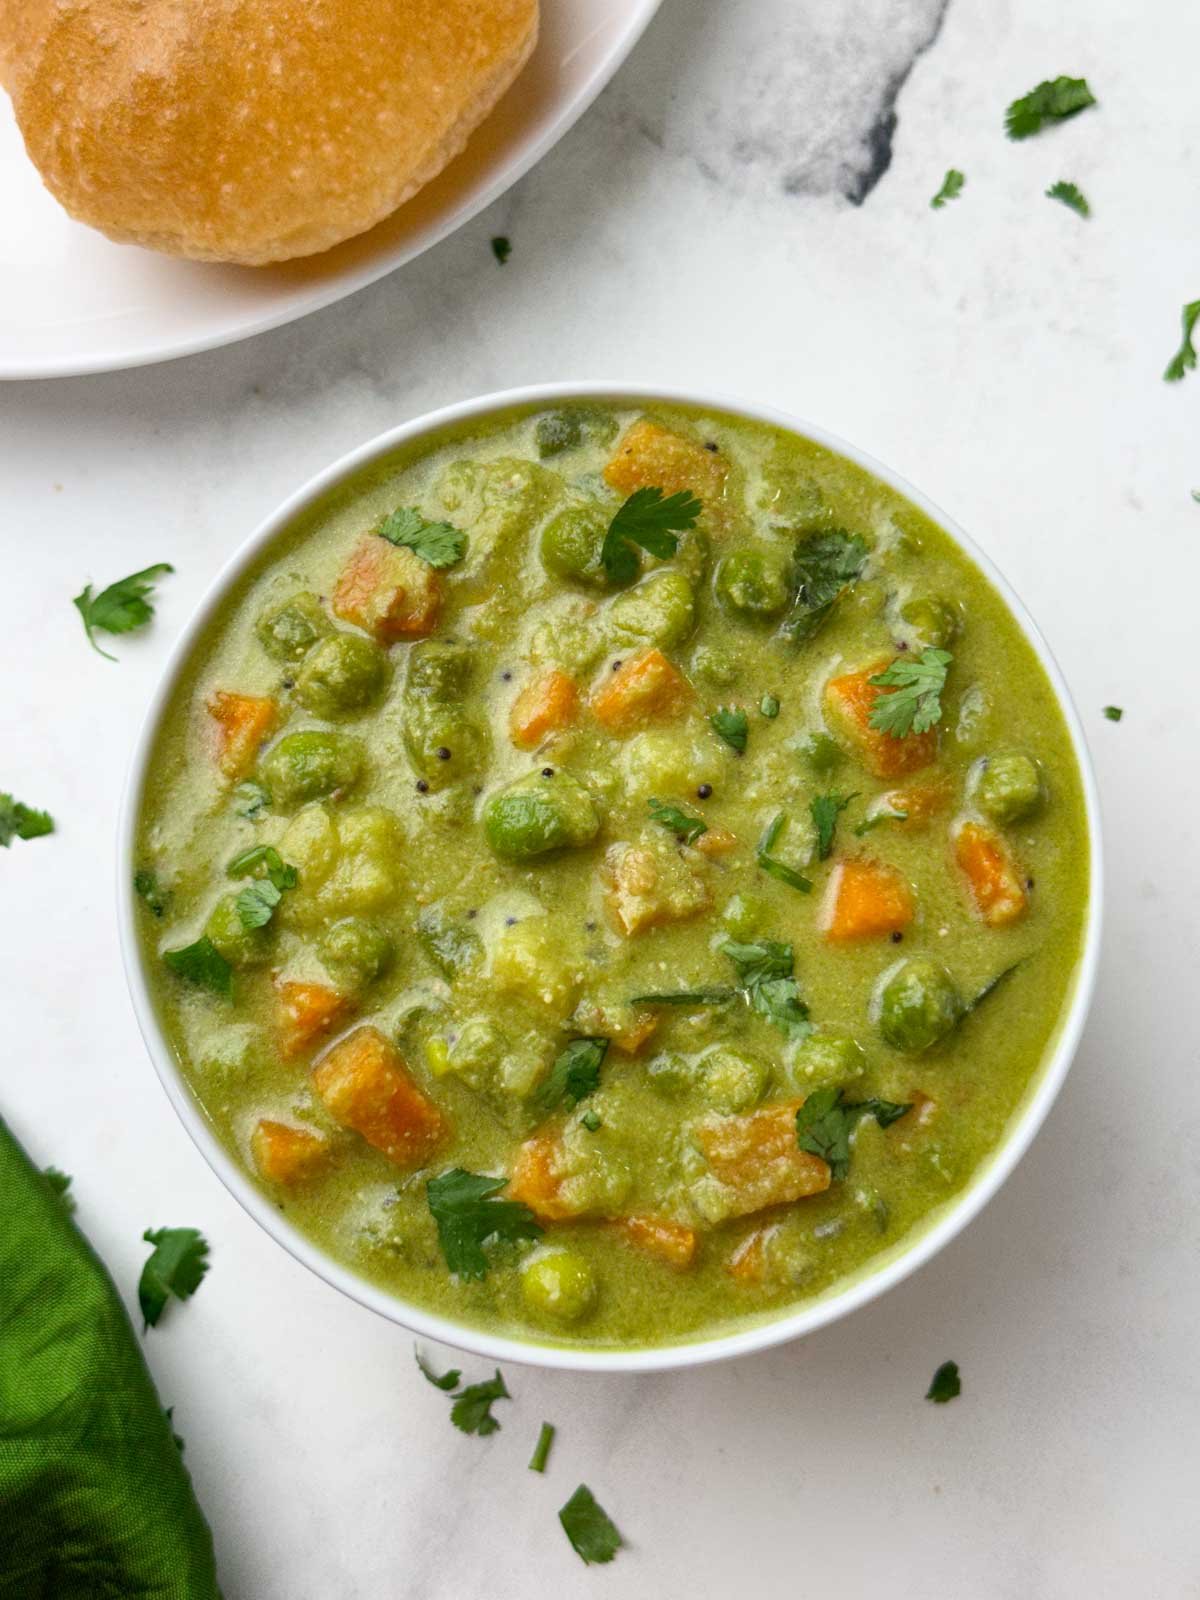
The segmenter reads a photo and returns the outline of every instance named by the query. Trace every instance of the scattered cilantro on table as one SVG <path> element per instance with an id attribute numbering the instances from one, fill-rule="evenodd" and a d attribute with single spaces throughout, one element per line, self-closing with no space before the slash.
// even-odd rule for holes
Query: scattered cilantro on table
<path id="1" fill-rule="evenodd" d="M 585 1564 L 602 1564 L 610 1562 L 624 1542 L 612 1520 L 598 1503 L 589 1488 L 581 1484 L 559 1512 L 559 1519 L 570 1543 Z"/>
<path id="2" fill-rule="evenodd" d="M 1124 716 L 1123 708 L 1113 705 L 1108 705 L 1103 708 L 1103 714 L 1106 719 L 1115 722 L 1120 722 Z"/>
<path id="3" fill-rule="evenodd" d="M 892 693 L 876 697 L 868 719 L 870 727 L 900 739 L 912 733 L 922 734 L 935 726 L 942 714 L 941 695 L 953 657 L 945 650 L 926 648 L 917 659 L 897 659 L 884 672 L 871 677 L 869 681 L 872 685 L 893 689 Z"/>
<path id="4" fill-rule="evenodd" d="M 494 236 L 491 240 L 491 248 L 496 261 L 503 266 L 510 258 L 512 251 L 511 241 L 505 236 Z"/>
<path id="5" fill-rule="evenodd" d="M 198 1288 L 209 1267 L 207 1241 L 198 1230 L 191 1228 L 146 1229 L 142 1237 L 155 1247 L 143 1267 L 138 1286 L 138 1299 L 146 1326 L 156 1326 L 171 1295 L 181 1300 L 190 1298 Z"/>
<path id="6" fill-rule="evenodd" d="M 930 208 L 935 209 L 942 209 L 948 201 L 959 197 L 965 184 L 965 176 L 961 171 L 952 168 L 947 170 L 941 187 L 930 201 Z"/>
<path id="7" fill-rule="evenodd" d="M 542 1422 L 536 1446 L 529 1463 L 529 1470 L 540 1473 L 544 1473 L 556 1431 L 555 1426 L 547 1422 Z"/>
<path id="8" fill-rule="evenodd" d="M 958 1365 L 953 1361 L 946 1361 L 937 1368 L 925 1398 L 936 1403 L 945 1403 L 961 1395 L 961 1383 Z"/>
<path id="9" fill-rule="evenodd" d="M 694 527 L 702 509 L 702 502 L 686 489 L 665 497 L 662 488 L 645 486 L 634 491 L 624 502 L 612 518 L 601 548 L 601 562 L 609 580 L 617 584 L 630 582 L 638 574 L 639 562 L 635 546 L 660 559 L 667 559 L 676 553 L 678 546 L 678 533 Z"/>
<path id="10" fill-rule="evenodd" d="M 496 1198 L 508 1184 L 508 1178 L 475 1174 L 456 1167 L 431 1180 L 426 1185 L 427 1202 L 436 1223 L 439 1241 L 449 1271 L 466 1280 L 484 1279 L 489 1265 L 483 1244 L 492 1239 L 508 1243 L 541 1237 L 542 1230 L 529 1207 L 521 1202 Z"/>
<path id="11" fill-rule="evenodd" d="M 13 839 L 30 840 L 54 833 L 54 822 L 48 812 L 31 808 L 16 800 L 9 793 L 0 793 L 0 847 L 9 848 Z"/>
<path id="12" fill-rule="evenodd" d="M 375 530 L 378 536 L 395 546 L 409 548 L 434 569 L 447 568 L 459 562 L 465 554 L 468 542 L 466 533 L 446 522 L 430 521 L 413 507 L 401 507 L 389 514 Z"/>
<path id="13" fill-rule="evenodd" d="M 512 1399 L 498 1367 L 493 1378 L 464 1387 L 455 1398 L 451 1410 L 452 1424 L 465 1433 L 485 1437 L 499 1431 L 501 1423 L 492 1415 L 491 1407 L 497 1399 Z"/>
<path id="14" fill-rule="evenodd" d="M 1060 76 L 1055 79 L 1043 81 L 1027 94 L 1013 101 L 1007 109 L 1005 120 L 1006 133 L 1011 140 L 1022 140 L 1040 132 L 1044 126 L 1063 121 L 1098 103 L 1085 79 Z"/>
<path id="15" fill-rule="evenodd" d="M 117 635 L 134 631 L 149 622 L 155 611 L 150 598 L 155 583 L 161 576 L 173 573 L 174 569 L 169 563 L 159 563 L 117 581 L 95 595 L 89 582 L 73 601 L 82 618 L 88 640 L 96 651 L 110 661 L 117 660 L 98 645 L 94 636 L 97 630 Z"/>
<path id="16" fill-rule="evenodd" d="M 1072 181 L 1058 180 L 1045 191 L 1046 197 L 1057 200 L 1085 219 L 1091 215 L 1090 205 L 1080 189 Z"/>
<path id="17" fill-rule="evenodd" d="M 1182 380 L 1187 372 L 1196 367 L 1197 355 L 1193 341 L 1193 335 L 1197 322 L 1200 318 L 1200 299 L 1184 305 L 1181 316 L 1182 324 L 1182 337 L 1180 347 L 1168 364 L 1164 372 L 1164 381 L 1177 382 Z"/>
<path id="18" fill-rule="evenodd" d="M 451 1369 L 441 1376 L 436 1375 L 421 1355 L 419 1350 L 414 1350 L 414 1356 L 419 1369 L 428 1382 L 441 1391 L 448 1393 L 454 1391 L 459 1385 L 461 1378 L 461 1369 Z"/>

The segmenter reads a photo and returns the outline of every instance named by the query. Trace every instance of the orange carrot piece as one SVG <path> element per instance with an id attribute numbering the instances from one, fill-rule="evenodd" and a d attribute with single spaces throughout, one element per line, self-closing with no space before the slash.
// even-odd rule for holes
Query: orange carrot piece
<path id="1" fill-rule="evenodd" d="M 323 984 L 285 980 L 276 980 L 279 1051 L 286 1060 L 303 1053 L 338 1022 L 350 1007 L 349 999 Z"/>
<path id="2" fill-rule="evenodd" d="M 665 496 L 688 490 L 702 501 L 711 519 L 720 523 L 725 519 L 724 492 L 729 469 L 728 460 L 722 452 L 710 449 L 643 417 L 631 425 L 619 441 L 615 451 L 604 470 L 605 479 L 611 487 L 628 496 L 641 487 L 659 487 Z"/>
<path id="3" fill-rule="evenodd" d="M 577 701 L 577 688 L 574 680 L 559 670 L 554 669 L 525 686 L 514 702 L 509 717 L 510 739 L 517 747 L 526 750 L 534 749 L 552 732 L 567 726 L 571 721 Z"/>
<path id="4" fill-rule="evenodd" d="M 318 1134 L 269 1119 L 260 1119 L 250 1138 L 251 1152 L 260 1173 L 267 1181 L 283 1185 L 290 1185 L 303 1180 L 325 1159 L 329 1148 L 328 1140 Z"/>
<path id="5" fill-rule="evenodd" d="M 631 1215 L 614 1219 L 614 1224 L 630 1243 L 646 1252 L 680 1268 L 690 1266 L 694 1260 L 698 1241 L 696 1230 L 686 1225 L 649 1215 Z"/>
<path id="6" fill-rule="evenodd" d="M 207 710 L 218 726 L 217 759 L 223 773 L 231 779 L 241 778 L 252 765 L 262 744 L 269 736 L 277 722 L 278 708 L 274 699 L 267 697 L 252 697 L 219 690 L 214 692 L 207 704 Z"/>
<path id="7" fill-rule="evenodd" d="M 397 1165 L 409 1167 L 420 1165 L 445 1138 L 449 1124 L 441 1111 L 412 1078 L 399 1051 L 374 1026 L 362 1026 L 332 1047 L 313 1068 L 313 1083 L 333 1118 L 355 1131 Z"/>
<path id="8" fill-rule="evenodd" d="M 525 1140 L 519 1147 L 507 1191 L 508 1196 L 527 1205 L 538 1219 L 544 1221 L 559 1221 L 579 1214 L 560 1196 L 564 1176 L 561 1170 L 562 1148 L 558 1135 L 542 1133 Z"/>
<path id="9" fill-rule="evenodd" d="M 685 705 L 691 694 L 690 685 L 660 650 L 652 648 L 625 662 L 611 674 L 592 697 L 592 708 L 597 718 L 608 731 L 619 734 L 630 732 L 645 722 L 675 714 Z"/>
<path id="10" fill-rule="evenodd" d="M 912 891 L 903 876 L 891 865 L 863 858 L 850 858 L 838 863 L 831 875 L 819 922 L 828 941 L 838 943 L 888 935 L 907 927 L 913 919 L 915 907 Z"/>
<path id="11" fill-rule="evenodd" d="M 1027 909 L 1028 896 L 1023 877 L 1004 839 L 996 830 L 976 822 L 963 822 L 954 833 L 954 850 L 956 862 L 964 877 L 976 909 L 983 921 L 992 926 L 1008 925 L 1021 917 Z"/>
<path id="12" fill-rule="evenodd" d="M 830 1168 L 824 1160 L 798 1148 L 795 1117 L 802 1100 L 796 1099 L 760 1108 L 750 1113 L 707 1120 L 696 1127 L 696 1139 L 713 1175 L 736 1194 L 736 1205 L 727 1215 L 742 1215 L 825 1191 L 831 1182 Z"/>
<path id="13" fill-rule="evenodd" d="M 727 855 L 737 848 L 739 841 L 736 835 L 729 830 L 718 826 L 709 826 L 706 831 L 695 840 L 694 847 L 704 855 L 715 858 Z"/>
<path id="14" fill-rule="evenodd" d="M 888 810 L 904 812 L 909 825 L 926 821 L 945 809 L 951 798 L 950 782 L 943 778 L 936 778 L 922 783 L 915 783 L 892 790 L 883 797 L 882 804 Z"/>
<path id="15" fill-rule="evenodd" d="M 389 644 L 401 639 L 427 636 L 435 630 L 445 590 L 440 573 L 409 548 L 395 545 L 376 535 L 366 535 L 358 542 L 338 580 L 332 602 L 334 614 L 373 635 L 380 643 Z"/>
<path id="16" fill-rule="evenodd" d="M 725 1271 L 741 1285 L 753 1285 L 762 1283 L 766 1272 L 766 1247 L 775 1229 L 775 1224 L 757 1227 L 738 1243 L 727 1259 L 725 1265 Z"/>
<path id="17" fill-rule="evenodd" d="M 895 778 L 929 765 L 937 756 L 937 736 L 934 730 L 899 738 L 872 727 L 869 720 L 877 697 L 895 692 L 892 688 L 870 684 L 870 679 L 883 671 L 889 663 L 880 661 L 860 671 L 832 678 L 826 684 L 823 697 L 826 716 L 834 730 L 853 746 L 858 757 L 875 776 L 886 779 Z"/>

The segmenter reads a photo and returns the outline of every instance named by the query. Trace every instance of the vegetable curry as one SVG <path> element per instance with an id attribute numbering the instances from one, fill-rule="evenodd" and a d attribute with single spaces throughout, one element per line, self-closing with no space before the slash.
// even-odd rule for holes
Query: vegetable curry
<path id="1" fill-rule="evenodd" d="M 352 1269 L 408 1301 L 464 1322 L 536 1341 L 623 1346 L 705 1337 L 779 1314 L 893 1253 L 962 1189 L 999 1141 L 1052 1046 L 1077 968 L 1088 893 L 1086 820 L 1071 742 L 1044 670 L 1002 600 L 947 534 L 866 471 L 806 439 L 721 414 L 583 404 L 516 412 L 418 441 L 328 495 L 265 551 L 200 639 L 163 718 L 142 803 L 136 878 L 144 952 L 164 1027 L 190 1086 L 224 1144 L 294 1224 Z"/>

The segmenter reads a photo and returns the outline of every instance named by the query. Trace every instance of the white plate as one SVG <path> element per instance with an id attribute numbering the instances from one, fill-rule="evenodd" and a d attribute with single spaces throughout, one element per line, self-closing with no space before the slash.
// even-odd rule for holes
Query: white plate
<path id="1" fill-rule="evenodd" d="M 25 153 L 7 98 L 0 91 L 0 216 L 17 221 L 0 232 L 0 379 L 52 377 L 116 370 L 184 355 L 247 337 L 314 311 L 367 285 L 429 248 L 502 194 L 565 134 L 617 70 L 657 9 L 660 0 L 543 0 L 540 43 L 515 85 L 449 168 L 393 216 L 368 233 L 320 256 L 275 267 L 237 268 L 174 260 L 133 246 L 120 246 L 68 218 L 45 189 Z"/>

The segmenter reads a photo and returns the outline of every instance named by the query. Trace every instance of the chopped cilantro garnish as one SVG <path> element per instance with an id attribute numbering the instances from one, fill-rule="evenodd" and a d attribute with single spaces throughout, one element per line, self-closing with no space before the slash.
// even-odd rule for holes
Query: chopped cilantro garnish
<path id="1" fill-rule="evenodd" d="M 236 896 L 236 908 L 242 927 L 250 931 L 266 926 L 271 920 L 282 897 L 281 892 L 268 878 L 254 882 Z"/>
<path id="2" fill-rule="evenodd" d="M 1090 217 L 1090 205 L 1080 189 L 1072 181 L 1058 180 L 1045 191 L 1046 197 L 1058 200 L 1084 218 Z"/>
<path id="3" fill-rule="evenodd" d="M 535 1449 L 529 1463 L 529 1470 L 540 1473 L 544 1473 L 556 1431 L 554 1425 L 543 1421 Z"/>
<path id="4" fill-rule="evenodd" d="M 512 252 L 512 246 L 510 240 L 505 236 L 494 236 L 491 240 L 491 248 L 496 261 L 502 265 L 507 262 Z"/>
<path id="5" fill-rule="evenodd" d="M 270 845 L 255 845 L 240 853 L 228 863 L 227 872 L 230 877 L 238 878 L 254 873 L 261 867 L 265 869 L 266 876 L 276 889 L 281 891 L 294 888 L 299 880 L 298 870 L 292 865 L 284 861 L 275 847 Z"/>
<path id="6" fill-rule="evenodd" d="M 145 1230 L 143 1238 L 155 1247 L 143 1268 L 138 1285 L 138 1299 L 146 1326 L 156 1326 L 171 1295 L 181 1300 L 192 1297 L 208 1270 L 208 1245 L 203 1235 L 194 1228 Z"/>
<path id="7" fill-rule="evenodd" d="M 609 1039 L 601 1037 L 581 1037 L 571 1041 L 554 1062 L 549 1074 L 533 1096 L 538 1107 L 545 1111 L 554 1110 L 561 1102 L 569 1110 L 599 1087 L 600 1070 L 609 1046 Z"/>
<path id="8" fill-rule="evenodd" d="M 1124 713 L 1123 708 L 1113 705 L 1108 705 L 1103 708 L 1103 714 L 1106 719 L 1115 722 L 1121 722 Z"/>
<path id="9" fill-rule="evenodd" d="M 866 542 L 861 536 L 839 528 L 813 535 L 797 544 L 794 561 L 795 602 L 782 626 L 782 633 L 796 643 L 806 641 L 818 631 L 845 587 L 860 575 L 868 553 Z"/>
<path id="10" fill-rule="evenodd" d="M 719 948 L 734 963 L 744 987 L 744 995 L 750 1006 L 789 1040 L 800 1041 L 812 1033 L 807 1004 L 800 1000 L 798 986 L 793 975 L 794 958 L 792 945 L 768 939 L 746 944 L 727 940 Z"/>
<path id="11" fill-rule="evenodd" d="M 413 507 L 401 507 L 389 514 L 375 530 L 378 535 L 394 545 L 409 548 L 429 565 L 438 569 L 452 566 L 463 558 L 467 547 L 467 534 L 449 523 L 428 520 Z"/>
<path id="12" fill-rule="evenodd" d="M 843 1180 L 847 1175 L 851 1154 L 851 1137 L 858 1120 L 865 1115 L 872 1115 L 882 1129 L 887 1127 L 911 1110 L 911 1104 L 898 1104 L 875 1098 L 855 1103 L 845 1101 L 843 1088 L 822 1088 L 811 1092 L 796 1112 L 797 1141 L 801 1149 L 820 1157 L 828 1163 L 834 1180 Z"/>
<path id="13" fill-rule="evenodd" d="M 772 853 L 788 822 L 787 813 L 780 812 L 773 818 L 756 846 L 756 860 L 760 870 L 804 894 L 811 892 L 812 882 L 795 869 L 774 857 Z"/>
<path id="14" fill-rule="evenodd" d="M 936 1370 L 925 1398 L 936 1403 L 945 1403 L 961 1395 L 961 1383 L 958 1365 L 953 1361 L 946 1361 Z"/>
<path id="15" fill-rule="evenodd" d="M 1182 337 L 1180 347 L 1169 363 L 1164 373 L 1164 379 L 1169 382 L 1181 381 L 1187 372 L 1196 367 L 1197 355 L 1193 342 L 1193 335 L 1197 322 L 1200 318 L 1200 299 L 1185 305 L 1182 309 Z"/>
<path id="16" fill-rule="evenodd" d="M 617 1528 L 586 1486 L 581 1484 L 559 1512 L 559 1519 L 572 1546 L 586 1564 L 602 1564 L 610 1562 L 624 1542 Z"/>
<path id="17" fill-rule="evenodd" d="M 897 738 L 907 737 L 910 733 L 922 734 L 935 726 L 942 714 L 940 695 L 945 685 L 947 672 L 953 658 L 947 651 L 927 647 L 916 660 L 899 658 L 883 672 L 870 678 L 871 685 L 891 688 L 894 692 L 876 697 L 868 719 L 871 727 Z"/>
<path id="18" fill-rule="evenodd" d="M 681 841 L 691 844 L 707 831 L 707 826 L 701 819 L 691 816 L 672 804 L 664 803 L 652 798 L 648 800 L 650 818 L 675 833 Z"/>
<path id="19" fill-rule="evenodd" d="M 772 694 L 768 693 L 762 697 L 759 708 L 761 715 L 769 719 L 774 719 L 779 715 L 780 707 L 780 700 Z"/>
<path id="20" fill-rule="evenodd" d="M 251 820 L 257 818 L 271 803 L 270 791 L 262 784 L 253 780 L 246 780 L 238 785 L 233 792 L 236 814 Z"/>
<path id="21" fill-rule="evenodd" d="M 451 1422 L 464 1433 L 485 1437 L 499 1431 L 501 1423 L 492 1415 L 491 1407 L 497 1399 L 511 1399 L 500 1371 L 496 1368 L 494 1378 L 466 1386 L 455 1399 L 451 1409 Z"/>
<path id="22" fill-rule="evenodd" d="M 162 918 L 172 899 L 171 892 L 161 889 L 155 872 L 145 869 L 134 872 L 133 885 L 135 891 L 156 918 Z"/>
<path id="23" fill-rule="evenodd" d="M 747 746 L 749 726 L 747 714 L 744 709 L 737 707 L 720 707 L 709 719 L 711 725 L 720 738 L 738 753 L 743 754 Z"/>
<path id="24" fill-rule="evenodd" d="M 952 168 L 947 170 L 941 187 L 930 201 L 930 208 L 939 209 L 943 208 L 948 201 L 959 197 L 965 184 L 965 176 L 961 171 Z"/>
<path id="25" fill-rule="evenodd" d="M 0 847 L 9 848 L 14 837 L 23 840 L 30 840 L 50 834 L 54 831 L 54 822 L 48 812 L 31 808 L 16 800 L 9 793 L 0 793 Z"/>
<path id="26" fill-rule="evenodd" d="M 1005 119 L 1006 133 L 1010 139 L 1019 140 L 1037 134 L 1047 123 L 1060 122 L 1097 103 L 1085 79 L 1060 76 L 1053 80 L 1043 81 L 1027 94 L 1011 103 L 1007 110 Z"/>
<path id="27" fill-rule="evenodd" d="M 117 660 L 97 644 L 94 635 L 99 630 L 116 635 L 132 631 L 144 625 L 151 619 L 154 609 L 149 597 L 158 578 L 175 570 L 170 564 L 159 563 L 116 582 L 94 595 L 90 582 L 73 601 L 82 618 L 88 640 L 96 651 L 110 661 Z"/>
<path id="28" fill-rule="evenodd" d="M 833 840 L 839 815 L 858 795 L 857 791 L 845 796 L 834 793 L 830 793 L 814 797 L 810 803 L 810 812 L 817 831 L 818 855 L 819 860 L 827 860 L 832 852 Z"/>
<path id="29" fill-rule="evenodd" d="M 75 1201 L 69 1191 L 73 1180 L 71 1176 L 54 1167 L 50 1166 L 44 1169 L 42 1174 L 47 1184 L 57 1197 L 69 1214 L 73 1214 L 76 1208 Z"/>
<path id="30" fill-rule="evenodd" d="M 628 583 L 636 576 L 640 565 L 634 546 L 639 546 L 658 559 L 667 559 L 676 553 L 678 546 L 677 533 L 695 526 L 703 505 L 690 491 L 684 490 L 665 497 L 661 488 L 648 486 L 637 489 L 629 496 L 615 514 L 606 533 L 601 552 L 601 562 L 610 581 L 614 583 Z"/>
<path id="31" fill-rule="evenodd" d="M 454 1391 L 458 1386 L 461 1379 L 461 1369 L 451 1369 L 439 1377 L 430 1367 L 422 1357 L 419 1350 L 414 1350 L 415 1359 L 419 1369 L 428 1382 L 441 1391 L 447 1393 Z"/>
<path id="32" fill-rule="evenodd" d="M 164 962 L 176 975 L 197 986 L 202 987 L 227 998 L 232 995 L 232 967 L 207 936 L 203 936 L 191 945 L 162 953 Z"/>
<path id="33" fill-rule="evenodd" d="M 507 1178 L 474 1174 L 456 1167 L 429 1181 L 426 1186 L 427 1201 L 437 1227 L 439 1240 L 449 1271 L 465 1279 L 484 1279 L 489 1264 L 483 1246 L 489 1239 L 510 1242 L 541 1237 L 542 1230 L 529 1207 L 520 1202 L 495 1198 L 507 1186 Z"/>

